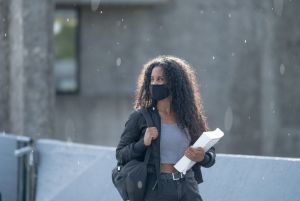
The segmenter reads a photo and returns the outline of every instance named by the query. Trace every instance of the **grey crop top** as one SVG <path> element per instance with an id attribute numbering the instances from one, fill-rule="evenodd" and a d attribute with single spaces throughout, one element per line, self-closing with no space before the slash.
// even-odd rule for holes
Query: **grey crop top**
<path id="1" fill-rule="evenodd" d="M 190 143 L 190 137 L 186 134 L 185 130 L 178 127 L 176 123 L 172 124 L 166 124 L 162 123 L 161 126 L 160 148 L 160 159 L 161 163 L 166 164 L 174 164 L 183 156 L 185 151 L 188 147 Z"/>

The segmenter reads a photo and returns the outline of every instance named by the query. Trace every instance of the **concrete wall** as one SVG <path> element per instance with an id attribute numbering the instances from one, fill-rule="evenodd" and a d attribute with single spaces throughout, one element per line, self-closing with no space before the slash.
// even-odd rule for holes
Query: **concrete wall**
<path id="1" fill-rule="evenodd" d="M 277 91 L 276 98 L 275 97 L 276 103 L 274 111 L 280 118 L 279 126 L 280 128 L 280 133 L 275 137 L 276 139 L 274 145 L 276 147 L 280 146 L 282 150 L 275 149 L 273 154 L 279 154 L 283 152 L 299 156 L 298 146 L 299 148 L 300 126 L 299 121 L 300 103 L 299 105 L 300 73 L 299 67 L 300 61 L 300 50 L 299 46 L 300 42 L 300 26 L 299 28 L 300 21 L 299 17 L 293 17 L 294 13 L 297 13 L 300 3 L 297 1 L 290 3 L 285 3 L 283 6 L 283 11 L 281 15 L 277 16 L 276 21 L 277 22 L 274 26 L 275 39 L 273 44 L 274 49 L 278 53 L 272 58 L 277 62 L 275 74 L 276 82 L 273 84 Z"/>
<path id="2" fill-rule="evenodd" d="M 289 156 L 299 156 L 300 148 L 296 145 L 300 140 L 298 136 L 299 128 L 295 122 L 300 118 L 283 118 L 282 115 L 288 116 L 293 110 L 286 111 L 281 103 L 290 99 L 293 93 L 288 93 L 284 96 L 280 96 L 283 84 L 278 83 L 293 84 L 297 79 L 289 69 L 294 67 L 285 67 L 285 73 L 281 64 L 286 63 L 277 58 L 284 57 L 296 57 L 295 52 L 300 50 L 297 44 L 300 29 L 297 25 L 297 10 L 300 4 L 294 1 L 241 1 L 229 0 L 221 2 L 217 1 L 190 1 L 170 1 L 164 4 L 149 6 L 100 6 L 98 11 L 92 11 L 90 5 L 81 8 L 80 51 L 81 89 L 78 97 L 58 97 L 57 101 L 58 115 L 57 134 L 66 130 L 68 120 L 62 114 L 67 114 L 73 108 L 80 108 L 80 116 L 85 116 L 86 121 L 81 125 L 77 119 L 74 128 L 78 136 L 74 140 L 105 145 L 116 145 L 124 123 L 131 109 L 137 76 L 141 69 L 142 64 L 151 58 L 160 54 L 172 54 L 184 58 L 192 64 L 197 71 L 206 113 L 212 129 L 219 127 L 225 131 L 226 137 L 218 146 L 220 152 L 235 153 Z M 84 137 L 79 137 L 84 125 L 89 125 Z M 291 66 L 296 66 L 300 62 L 296 59 L 289 61 Z M 289 104 L 291 108 L 299 108 L 299 104 L 295 101 Z M 293 44 L 294 52 L 290 51 L 286 43 Z M 293 42 L 284 30 L 291 28 L 288 35 L 292 35 Z M 113 126 L 109 127 L 107 123 L 108 118 Z M 98 122 L 96 127 L 90 122 Z M 76 119 L 80 117 L 71 116 Z"/>
<path id="3" fill-rule="evenodd" d="M 8 106 L 7 108 L 8 102 L 8 58 L 7 60 L 8 54 L 8 18 L 7 14 L 8 4 L 5 0 L 0 0 L 0 127 L 2 130 L 6 130 L 9 128 L 8 121 Z"/>
<path id="4" fill-rule="evenodd" d="M 84 200 L 94 201 L 99 200 L 108 201 L 116 201 L 120 200 L 120 196 L 111 181 L 111 171 L 116 165 L 114 147 L 95 146 L 72 143 L 63 143 L 59 141 L 43 139 L 37 141 L 37 149 L 41 158 L 38 171 L 37 190 L 36 201 L 63 201 Z M 269 201 L 296 200 L 300 195 L 300 177 L 295 176 L 300 174 L 300 159 L 273 157 L 262 157 L 242 155 L 217 154 L 216 164 L 210 168 L 202 168 L 204 182 L 199 185 L 198 187 L 203 200 L 228 201 L 254 201 L 252 200 Z M 76 192 L 80 189 L 80 193 Z"/>
<path id="5" fill-rule="evenodd" d="M 300 47 L 299 38 L 300 30 L 298 12 L 300 5 L 298 1 L 271 0 L 265 1 L 254 0 L 250 1 L 226 0 L 227 1 L 170 0 L 146 4 L 135 3 L 121 4 L 94 1 L 90 3 L 74 1 L 74 3 L 62 2 L 71 6 L 80 6 L 80 90 L 78 94 L 56 96 L 55 110 L 51 109 L 51 95 L 48 111 L 55 111 L 55 132 L 50 134 L 54 138 L 71 141 L 113 146 L 117 144 L 125 122 L 132 108 L 136 80 L 142 66 L 147 60 L 160 54 L 171 54 L 184 58 L 194 66 L 197 72 L 205 109 L 211 130 L 218 127 L 224 130 L 226 137 L 217 147 L 219 152 L 249 154 L 285 156 L 295 157 L 300 155 L 300 140 L 299 115 L 300 107 L 297 90 L 300 83 L 298 76 L 300 72 L 298 68 Z M 12 105 L 14 111 L 24 103 L 32 108 L 29 99 L 18 99 L 17 87 L 11 87 L 12 94 L 17 94 Z M 32 71 L 43 71 L 40 78 L 51 79 L 52 72 L 32 67 Z M 11 122 L 18 122 L 18 113 L 9 111 Z M 40 113 L 31 109 L 25 110 L 21 119 L 29 115 Z M 40 90 L 28 84 L 21 92 Z M 28 74 L 22 74 L 16 86 L 20 86 L 22 78 L 29 78 Z M 36 121 L 42 115 L 37 115 L 29 120 L 29 124 Z M 26 36 L 30 31 L 24 28 L 22 33 Z M 28 38 L 28 48 L 34 49 Z M 15 61 L 11 60 L 13 69 L 16 69 Z M 35 61 L 23 66 L 37 65 Z M 18 47 L 18 43 L 11 42 L 13 46 Z M 47 94 L 40 93 L 43 97 L 47 99 Z M 49 124 L 54 123 L 49 115 Z M 38 84 L 43 79 L 36 79 Z M 16 34 L 12 38 L 19 38 Z M 26 51 L 22 50 L 15 49 L 19 52 Z M 0 76 L 1 80 L 7 76 Z M 50 84 L 50 90 L 54 87 Z"/>
<path id="6" fill-rule="evenodd" d="M 36 138 L 43 136 L 51 137 L 53 132 L 54 90 L 52 67 L 52 40 L 53 20 L 52 16 L 54 8 L 53 2 L 46 0 L 42 1 L 38 0 L 30 0 L 22 2 L 17 0 L 7 1 L 0 1 L 1 9 L 1 23 L 0 40 L 1 44 L 0 59 L 0 91 L 1 89 L 0 98 L 0 130 L 3 131 L 17 133 L 21 135 L 27 135 Z"/>
<path id="7" fill-rule="evenodd" d="M 130 98 L 118 97 L 95 96 L 81 97 L 74 96 L 68 97 L 57 97 L 56 102 L 56 114 L 55 123 L 56 127 L 55 138 L 67 141 L 81 142 L 104 145 L 114 145 L 118 142 L 121 131 L 123 129 L 125 121 L 129 114 L 131 107 L 132 107 Z"/>

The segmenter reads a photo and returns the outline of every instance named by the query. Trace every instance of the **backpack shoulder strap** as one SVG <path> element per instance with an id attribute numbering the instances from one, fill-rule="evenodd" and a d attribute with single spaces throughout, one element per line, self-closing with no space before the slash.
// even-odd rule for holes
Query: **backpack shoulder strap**
<path id="1" fill-rule="evenodd" d="M 142 107 L 141 112 L 145 119 L 147 124 L 147 127 L 153 127 L 155 126 L 150 114 L 148 110 L 146 109 L 148 108 L 143 108 Z M 152 145 L 150 145 L 147 149 L 144 160 L 147 164 L 148 163 L 150 156 L 151 149 Z"/>
<path id="2" fill-rule="evenodd" d="M 143 108 L 142 107 L 141 112 L 145 119 L 147 124 L 147 127 L 154 127 L 154 123 L 148 110 L 146 109 L 148 108 Z"/>

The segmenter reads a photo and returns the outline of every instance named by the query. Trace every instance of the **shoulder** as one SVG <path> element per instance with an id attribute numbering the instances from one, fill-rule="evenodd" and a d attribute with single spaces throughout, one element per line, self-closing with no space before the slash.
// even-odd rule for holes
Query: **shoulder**
<path id="1" fill-rule="evenodd" d="M 129 120 L 132 119 L 137 119 L 141 118 L 142 114 L 140 109 L 136 109 L 131 111 L 129 116 Z"/>
<path id="2" fill-rule="evenodd" d="M 136 109 L 132 111 L 131 112 L 129 116 L 128 122 L 129 121 L 134 122 L 142 127 L 146 125 L 144 124 L 147 124 L 147 121 L 145 115 L 147 115 L 147 111 L 149 115 L 151 115 L 149 109 L 150 108 L 142 108 L 140 109 Z"/>
<path id="3" fill-rule="evenodd" d="M 132 110 L 130 114 L 126 123 L 126 124 L 130 123 L 131 124 L 139 124 L 144 121 L 144 119 L 143 115 L 141 111 L 141 109 L 134 109 L 136 110 Z"/>
<path id="4" fill-rule="evenodd" d="M 139 108 L 141 109 L 136 109 L 132 110 L 129 116 L 129 119 L 144 118 L 143 112 L 145 111 L 149 112 L 152 111 L 148 108 Z"/>

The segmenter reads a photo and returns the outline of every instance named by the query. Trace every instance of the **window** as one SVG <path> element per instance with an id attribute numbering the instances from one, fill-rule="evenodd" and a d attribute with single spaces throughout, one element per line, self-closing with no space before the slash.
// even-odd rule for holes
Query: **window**
<path id="1" fill-rule="evenodd" d="M 78 9 L 73 8 L 61 9 L 59 8 L 55 10 L 53 33 L 54 31 L 54 56 L 55 54 L 54 71 L 56 92 L 60 94 L 63 93 L 74 93 L 78 92 L 79 88 L 79 81 L 78 56 L 78 29 L 79 31 Z"/>

